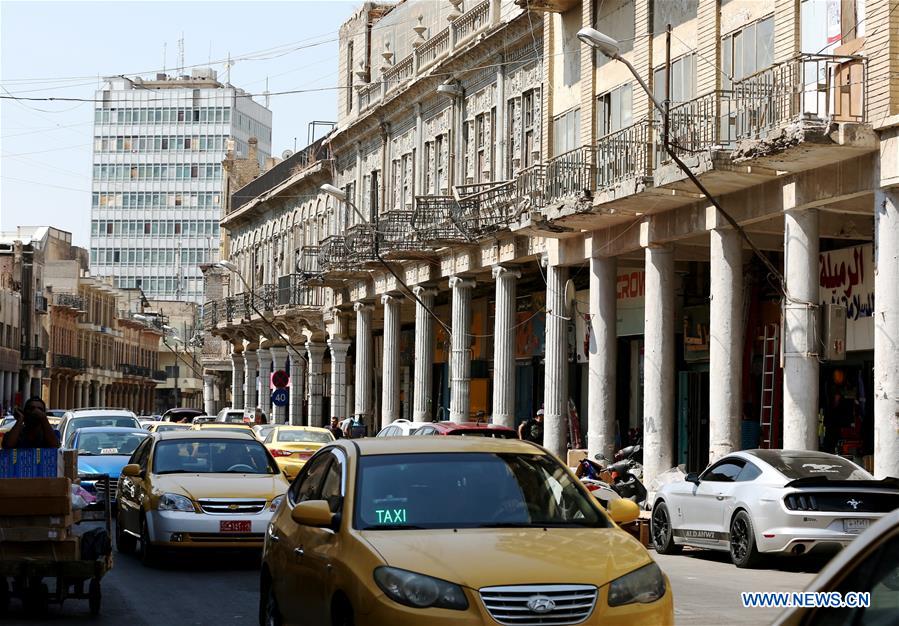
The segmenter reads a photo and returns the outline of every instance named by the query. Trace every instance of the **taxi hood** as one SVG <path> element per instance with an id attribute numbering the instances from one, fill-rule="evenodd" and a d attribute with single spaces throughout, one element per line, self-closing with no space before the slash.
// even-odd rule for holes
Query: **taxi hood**
<path id="1" fill-rule="evenodd" d="M 620 529 L 613 527 L 605 529 L 584 528 L 466 529 L 359 531 L 359 535 L 379 553 L 388 565 L 432 576 L 475 589 L 487 586 L 526 584 L 589 584 L 601 586 L 652 561 L 651 557 L 638 541 Z"/>
<path id="2" fill-rule="evenodd" d="M 282 474 L 223 474 L 210 473 L 206 474 L 172 474 L 154 475 L 153 480 L 154 491 L 161 493 L 174 493 L 184 495 L 194 500 L 209 498 L 264 498 L 268 500 L 286 492 L 289 485 Z"/>

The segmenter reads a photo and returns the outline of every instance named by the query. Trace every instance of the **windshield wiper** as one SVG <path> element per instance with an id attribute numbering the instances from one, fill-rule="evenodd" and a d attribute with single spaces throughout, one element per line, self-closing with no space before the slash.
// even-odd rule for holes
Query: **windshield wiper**
<path id="1" fill-rule="evenodd" d="M 362 528 L 361 530 L 418 530 L 425 529 L 424 527 L 413 525 L 403 525 L 381 524 L 374 524 Z"/>

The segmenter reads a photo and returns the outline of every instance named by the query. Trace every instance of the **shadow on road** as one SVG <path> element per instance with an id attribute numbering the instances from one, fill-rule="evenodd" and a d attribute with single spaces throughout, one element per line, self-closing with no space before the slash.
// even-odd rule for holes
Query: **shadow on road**
<path id="1" fill-rule="evenodd" d="M 152 565 L 151 569 L 163 570 L 207 572 L 214 571 L 258 571 L 261 564 L 261 551 L 257 549 L 237 552 L 233 550 L 218 552 L 204 549 L 190 550 L 187 549 L 160 553 L 157 562 Z M 118 555 L 117 559 L 132 559 L 136 557 Z"/>
<path id="2" fill-rule="evenodd" d="M 818 574 L 836 553 L 832 552 L 822 552 L 799 556 L 765 556 L 757 569 L 765 569 L 793 573 L 809 573 Z M 699 561 L 717 562 L 731 564 L 730 554 L 722 551 L 684 548 L 682 555 Z"/>

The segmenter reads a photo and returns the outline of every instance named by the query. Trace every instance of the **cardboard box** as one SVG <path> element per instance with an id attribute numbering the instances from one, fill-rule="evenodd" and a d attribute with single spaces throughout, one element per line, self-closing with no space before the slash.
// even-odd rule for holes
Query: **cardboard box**
<path id="1" fill-rule="evenodd" d="M 586 449 L 570 449 L 567 453 L 567 464 L 569 467 L 576 468 L 583 459 L 587 457 L 587 453 L 588 453 Z"/>
<path id="2" fill-rule="evenodd" d="M 61 457 L 60 448 L 18 448 L 16 449 L 0 450 L 0 478 L 45 478 L 62 476 Z"/>
<path id="3" fill-rule="evenodd" d="M 73 511 L 72 515 L 60 516 L 10 516 L 0 517 L 0 529 L 25 528 L 39 527 L 40 528 L 69 528 L 80 519 L 80 511 Z"/>
<path id="4" fill-rule="evenodd" d="M 72 514 L 71 499 L 71 481 L 66 478 L 8 478 L 0 480 L 0 516 L 33 516 L 37 515 L 56 516 L 67 516 Z"/>
<path id="5" fill-rule="evenodd" d="M 80 560 L 80 537 L 72 536 L 60 541 L 24 542 L 0 541 L 0 559 L 14 559 L 27 558 L 60 561 L 67 561 Z"/>
<path id="6" fill-rule="evenodd" d="M 62 449 L 60 452 L 61 459 L 60 466 L 60 476 L 67 478 L 73 482 L 77 482 L 78 478 L 78 451 L 75 449 Z"/>
<path id="7" fill-rule="evenodd" d="M 51 541 L 61 541 L 66 539 L 70 536 L 70 532 L 69 528 L 59 527 L 33 527 L 7 528 L 0 528 L 0 542 L 28 542 Z"/>

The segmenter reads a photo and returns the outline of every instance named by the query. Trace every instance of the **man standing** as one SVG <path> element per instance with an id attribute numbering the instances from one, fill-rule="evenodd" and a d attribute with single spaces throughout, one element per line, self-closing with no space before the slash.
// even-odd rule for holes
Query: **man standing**
<path id="1" fill-rule="evenodd" d="M 336 440 L 342 438 L 344 434 L 341 428 L 337 417 L 331 416 L 329 425 L 328 429 Z"/>
<path id="2" fill-rule="evenodd" d="M 265 415 L 260 407 L 257 407 L 255 411 L 254 421 L 254 425 L 264 425 L 268 423 Z"/>
<path id="3" fill-rule="evenodd" d="M 540 408 L 537 412 L 535 417 L 524 422 L 519 426 L 518 433 L 520 439 L 533 442 L 543 446 L 544 426 L 544 410 Z"/>
<path id="4" fill-rule="evenodd" d="M 40 448 L 59 447 L 60 443 L 56 434 L 46 417 L 46 406 L 40 397 L 34 396 L 26 402 L 23 410 L 15 409 L 16 424 L 4 437 L 1 444 L 4 449 L 21 448 Z"/>

